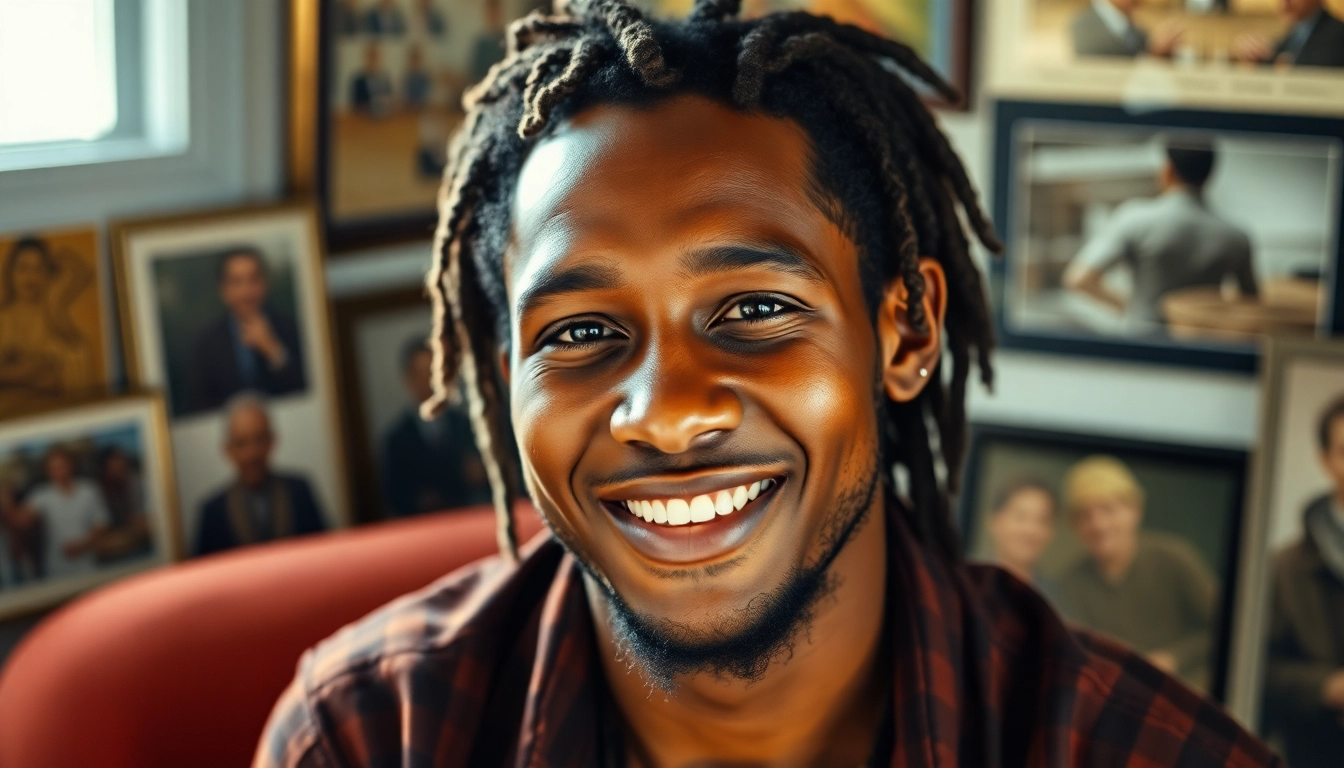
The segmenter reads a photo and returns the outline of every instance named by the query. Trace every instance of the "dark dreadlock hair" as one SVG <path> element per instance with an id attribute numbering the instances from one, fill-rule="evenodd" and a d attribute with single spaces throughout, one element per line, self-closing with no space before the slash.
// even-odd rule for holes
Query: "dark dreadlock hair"
<path id="1" fill-rule="evenodd" d="M 501 552 L 517 557 L 511 509 L 522 485 L 508 416 L 507 389 L 495 359 L 510 333 L 510 314 L 503 277 L 514 190 L 528 150 L 564 119 L 598 103 L 646 107 L 674 93 L 691 93 L 800 124 L 812 142 L 814 189 L 810 191 L 821 207 L 858 245 L 868 307 L 875 314 L 884 284 L 899 277 L 907 290 L 909 321 L 917 331 L 929 330 L 922 303 L 925 288 L 918 262 L 922 254 L 938 260 L 949 278 L 945 336 L 952 367 L 945 383 L 940 364 L 924 391 L 911 403 L 886 403 L 880 416 L 882 461 L 886 471 L 899 463 L 908 474 L 911 509 L 907 512 L 915 533 L 953 559 L 960 553 L 949 507 L 965 445 L 965 390 L 973 353 L 986 386 L 991 385 L 993 333 L 980 274 L 972 259 L 958 207 L 981 242 L 994 251 L 1001 249 L 964 168 L 904 71 L 952 100 L 958 95 L 908 47 L 851 26 L 802 12 L 779 13 L 752 20 L 736 19 L 741 0 L 697 0 L 688 19 L 672 21 L 650 19 L 623 0 L 558 0 L 555 14 L 534 12 L 509 26 L 506 57 L 462 99 L 467 117 L 452 142 L 440 197 L 434 263 L 426 278 L 434 309 L 433 347 L 436 395 L 423 407 L 427 415 L 443 407 L 456 375 L 464 377 L 475 434 L 491 481 Z M 939 486 L 936 450 L 947 471 L 946 491 Z"/>

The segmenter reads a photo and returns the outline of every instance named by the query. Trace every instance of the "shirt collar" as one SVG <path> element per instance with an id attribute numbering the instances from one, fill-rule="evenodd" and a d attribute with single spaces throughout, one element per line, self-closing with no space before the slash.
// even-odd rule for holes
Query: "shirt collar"
<path id="1" fill-rule="evenodd" d="M 1132 21 L 1107 0 L 1092 0 L 1093 7 L 1098 15 L 1111 32 L 1118 37 L 1125 37 L 1133 26 Z"/>

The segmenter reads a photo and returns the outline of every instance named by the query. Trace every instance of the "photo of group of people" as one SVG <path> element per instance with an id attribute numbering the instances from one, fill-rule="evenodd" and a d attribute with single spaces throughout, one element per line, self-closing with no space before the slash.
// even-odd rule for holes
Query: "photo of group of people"
<path id="1" fill-rule="evenodd" d="M 411 288 L 338 302 L 335 310 L 350 434 L 349 464 L 354 467 L 355 491 L 362 520 L 400 517 L 490 502 L 490 488 L 462 397 L 431 420 L 424 420 L 419 407 L 432 395 L 432 354 L 426 340 L 426 331 L 431 325 L 431 312 L 422 290 Z"/>
<path id="2" fill-rule="evenodd" d="M 203 555 L 245 545 L 341 527 L 349 520 L 342 467 L 343 454 L 317 229 L 309 207 L 281 206 L 204 216 L 121 224 L 115 236 L 130 379 L 139 385 L 167 390 L 182 520 L 180 545 L 187 555 Z"/>
<path id="3" fill-rule="evenodd" d="M 998 87 L 1007 90 L 1043 91 L 1053 81 L 1057 87 L 1094 99 L 1107 91 L 1125 101 L 1194 101 L 1213 108 L 1253 108 L 1267 98 L 1293 111 L 1328 112 L 1333 98 L 1337 114 L 1344 113 L 1338 97 L 1344 93 L 1344 3 L 1339 0 L 1006 0 L 995 8 L 1004 24 L 1017 33 L 1011 42 L 1002 38 L 997 59 L 1010 68 L 994 72 Z"/>
<path id="4" fill-rule="evenodd" d="M 134 396 L 43 415 L 7 420 L 0 428 L 0 615 L 22 610 L 118 576 L 173 559 L 170 533 L 172 500 L 166 494 L 166 461 L 160 401 L 151 397 Z"/>
<path id="5" fill-rule="evenodd" d="M 1245 454 L 1106 441 L 1059 434 L 984 427 L 977 430 L 964 502 L 970 556 L 1003 566 L 1044 594 L 1066 618 L 1132 646 L 1156 666 L 1176 674 L 1202 691 L 1221 692 L 1219 660 L 1227 638 L 1222 626 L 1232 588 L 1228 577 L 1235 567 L 1235 538 L 1240 526 Z"/>
<path id="6" fill-rule="evenodd" d="M 0 356 L 0 415 L 13 414 L 95 391 L 107 383 L 107 346 L 97 233 L 93 228 L 0 236 Z"/>
<path id="7" fill-rule="evenodd" d="M 462 119 L 461 99 L 465 89 L 485 76 L 491 65 L 504 57 L 503 36 L 506 21 L 524 14 L 536 4 L 523 0 L 341 0 L 331 3 L 327 23 L 329 52 L 326 77 L 329 214 L 340 221 L 432 210 L 450 133 Z"/>
<path id="8" fill-rule="evenodd" d="M 1238 116 L 1202 115 L 1194 128 L 1186 116 L 1154 114 L 1138 121 L 1111 108 L 1059 107 L 1007 101 L 999 107 L 1005 156 L 1000 166 L 1012 177 L 1001 183 L 999 211 L 1009 238 L 1001 305 L 1006 344 L 1062 345 L 1108 352 L 1127 347 L 1132 355 L 1189 362 L 1191 349 L 1211 350 L 1210 359 L 1239 357 L 1247 369 L 1260 339 L 1275 334 L 1311 336 L 1335 325 L 1339 233 L 1336 226 L 1344 180 L 1344 122 L 1306 119 L 1304 124 L 1276 123 L 1275 130 L 1236 130 Z"/>

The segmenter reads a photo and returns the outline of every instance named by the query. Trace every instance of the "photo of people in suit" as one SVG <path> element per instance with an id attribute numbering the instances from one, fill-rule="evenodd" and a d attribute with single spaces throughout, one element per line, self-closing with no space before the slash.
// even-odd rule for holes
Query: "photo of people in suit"
<path id="1" fill-rule="evenodd" d="M 1140 0 L 1092 0 L 1077 11 L 1070 24 L 1070 34 L 1074 54 L 1079 57 L 1094 56 L 1134 57 L 1143 55 L 1170 57 L 1183 31 L 1180 27 L 1169 27 L 1157 36 L 1139 26 L 1133 15 L 1140 5 Z"/>
<path id="2" fill-rule="evenodd" d="M 1124 341 L 1156 346 L 1251 350 L 1258 339 L 1270 334 L 1315 335 L 1332 300 L 1334 259 L 1339 243 L 1332 223 L 1341 163 L 1338 141 L 1113 123 L 1022 119 L 1013 128 L 1014 163 L 1020 171 L 1009 191 L 1013 208 L 1003 322 L 1015 333 L 1086 340 Z"/>
<path id="3" fill-rule="evenodd" d="M 0 237 L 0 337 L 0 415 L 9 415 L 75 395 L 91 394 L 106 385 L 105 321 L 100 289 L 97 235 L 93 229 L 64 232 L 28 233 Z"/>
<path id="4" fill-rule="evenodd" d="M 1234 538 L 1240 527 L 1245 454 L 996 427 L 976 429 L 962 510 L 968 525 L 968 553 L 972 558 L 997 564 L 1041 593 L 1066 619 L 1130 646 L 1154 666 L 1175 674 L 1196 688 L 1216 693 L 1223 680 L 1215 664 L 1228 639 L 1219 633 L 1233 597 L 1223 590 L 1234 563 Z"/>
<path id="5" fill-rule="evenodd" d="M 263 395 L 255 392 L 241 392 L 231 399 L 224 410 L 222 450 L 233 469 L 233 478 L 202 504 L 193 555 L 205 555 L 242 546 L 324 531 L 327 526 L 320 504 L 307 479 L 298 473 L 281 471 L 273 468 L 271 458 L 277 439 Z"/>

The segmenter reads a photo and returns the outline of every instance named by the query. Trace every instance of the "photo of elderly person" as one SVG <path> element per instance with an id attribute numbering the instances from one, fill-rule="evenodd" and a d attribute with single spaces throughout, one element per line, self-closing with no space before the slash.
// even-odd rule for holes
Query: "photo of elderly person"
<path id="1" fill-rule="evenodd" d="M 1065 617 L 1127 643 L 1159 669 L 1178 675 L 1196 687 L 1207 688 L 1215 617 L 1218 606 L 1218 583 L 1214 574 L 1194 548 L 1176 536 L 1142 529 L 1146 495 L 1131 470 L 1118 458 L 1095 454 L 1076 463 L 1065 476 L 1062 495 L 1065 515 L 1085 552 L 1059 579 L 1058 604 Z"/>

